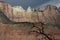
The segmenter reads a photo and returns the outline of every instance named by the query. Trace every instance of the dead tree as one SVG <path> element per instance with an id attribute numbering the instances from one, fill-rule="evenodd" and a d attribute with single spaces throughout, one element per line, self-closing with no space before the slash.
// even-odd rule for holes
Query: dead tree
<path id="1" fill-rule="evenodd" d="M 37 33 L 36 37 L 40 36 L 38 35 L 43 35 L 49 40 L 53 40 L 53 38 L 49 37 L 49 35 L 44 32 L 44 23 L 40 22 L 38 23 L 33 24 L 33 27 L 31 28 L 37 28 L 34 30 L 32 30 L 32 32 L 36 32 Z M 37 30 L 36 31 L 36 29 L 37 29 Z M 39 40 L 40 40 L 40 39 L 39 38 Z"/>

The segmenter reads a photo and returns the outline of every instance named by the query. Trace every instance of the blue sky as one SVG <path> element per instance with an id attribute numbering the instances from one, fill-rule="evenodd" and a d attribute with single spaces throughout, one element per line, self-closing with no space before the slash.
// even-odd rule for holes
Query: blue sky
<path id="1" fill-rule="evenodd" d="M 52 4 L 53 5 L 60 6 L 60 0 L 1 0 L 4 1 L 12 5 L 13 6 L 20 5 L 25 9 L 29 6 L 33 7 L 33 8 L 42 6 L 43 5 Z"/>

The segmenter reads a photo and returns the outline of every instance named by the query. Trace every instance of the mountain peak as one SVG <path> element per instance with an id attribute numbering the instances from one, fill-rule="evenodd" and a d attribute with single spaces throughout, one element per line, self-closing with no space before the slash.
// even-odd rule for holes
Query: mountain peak
<path id="1" fill-rule="evenodd" d="M 53 5 L 47 5 L 41 8 L 45 8 L 45 11 L 47 9 L 51 10 L 52 9 L 56 9 L 57 7 Z"/>
<path id="2" fill-rule="evenodd" d="M 22 11 L 20 12 L 25 11 L 22 7 L 23 6 L 14 6 L 13 8 L 17 10 L 18 11 Z"/>
<path id="3" fill-rule="evenodd" d="M 27 8 L 27 12 L 32 12 L 32 8 L 30 6 Z"/>
<path id="4" fill-rule="evenodd" d="M 46 10 L 50 11 L 51 10 L 56 10 L 58 8 L 56 6 L 52 5 L 45 5 L 47 6 L 43 6 L 39 8 L 36 8 L 37 11 L 42 10 L 42 11 Z"/>

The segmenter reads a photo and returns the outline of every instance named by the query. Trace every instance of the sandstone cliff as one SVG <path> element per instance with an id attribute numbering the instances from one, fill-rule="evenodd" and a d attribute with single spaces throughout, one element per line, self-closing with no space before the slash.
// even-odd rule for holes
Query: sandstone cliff
<path id="1" fill-rule="evenodd" d="M 28 10 L 24 10 L 21 6 L 17 6 L 13 7 L 11 5 L 4 2 L 0 2 L 0 7 L 6 16 L 11 20 L 17 22 L 33 22 L 31 23 L 38 22 L 42 22 L 47 24 L 51 23 L 49 24 L 60 24 L 60 11 L 56 6 L 50 5 L 46 5 L 46 6 L 35 9 L 30 7 L 30 6 L 26 9 Z"/>
<path id="2" fill-rule="evenodd" d="M 60 17 L 60 12 L 59 12 L 57 7 L 52 5 L 46 5 L 48 6 L 41 7 L 38 11 L 39 20 L 43 21 L 42 22 L 48 23 L 52 23 L 55 24 L 53 23 L 60 24 L 60 20 L 59 22 L 60 19 L 59 15 Z"/>

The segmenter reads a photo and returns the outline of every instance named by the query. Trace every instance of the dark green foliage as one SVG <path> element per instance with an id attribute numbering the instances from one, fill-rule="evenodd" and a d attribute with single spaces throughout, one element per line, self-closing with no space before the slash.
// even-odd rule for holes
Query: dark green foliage
<path id="1" fill-rule="evenodd" d="M 0 11 L 0 18 L 1 20 L 0 21 L 3 23 L 12 23 L 12 21 L 7 18 L 7 15 L 6 17 L 2 11 Z"/>
<path id="2" fill-rule="evenodd" d="M 60 28 L 60 24 L 56 24 L 48 23 L 44 25 L 49 26 L 56 27 Z"/>

